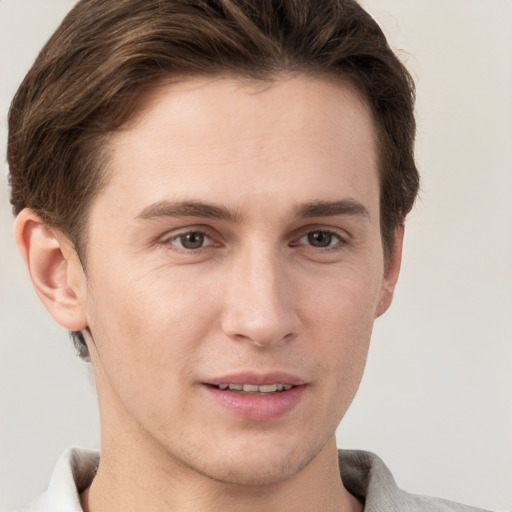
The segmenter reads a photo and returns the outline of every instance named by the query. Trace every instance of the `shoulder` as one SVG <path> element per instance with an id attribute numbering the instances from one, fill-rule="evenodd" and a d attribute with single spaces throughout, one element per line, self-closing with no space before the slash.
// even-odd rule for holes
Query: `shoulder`
<path id="1" fill-rule="evenodd" d="M 346 489 L 365 503 L 364 512 L 398 512 L 402 511 L 413 512 L 486 512 L 481 509 L 441 499 L 407 493 L 398 487 L 390 471 L 381 459 L 373 453 L 356 450 L 339 450 L 339 459 L 340 473 Z"/>

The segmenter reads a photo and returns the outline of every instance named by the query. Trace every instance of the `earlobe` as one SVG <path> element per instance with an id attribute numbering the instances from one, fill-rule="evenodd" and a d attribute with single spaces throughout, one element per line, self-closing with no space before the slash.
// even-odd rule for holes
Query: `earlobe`
<path id="1" fill-rule="evenodd" d="M 381 287 L 380 298 L 376 311 L 375 317 L 377 318 L 387 311 L 391 304 L 394 292 L 400 271 L 404 234 L 404 225 L 402 224 L 395 229 L 395 233 L 392 251 L 385 268 L 385 273 Z"/>
<path id="2" fill-rule="evenodd" d="M 85 277 L 77 256 L 70 242 L 62 235 L 58 236 L 33 210 L 25 209 L 19 213 L 16 222 L 16 239 L 19 249 L 24 260 L 36 292 L 44 305 L 54 319 L 68 330 L 79 331 L 87 328 L 87 321 L 82 307 L 80 279 L 76 279 L 77 273 Z"/>

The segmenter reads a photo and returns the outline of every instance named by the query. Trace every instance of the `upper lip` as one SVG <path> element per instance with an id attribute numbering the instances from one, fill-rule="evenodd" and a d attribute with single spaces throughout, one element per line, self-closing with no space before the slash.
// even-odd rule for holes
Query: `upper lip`
<path id="1" fill-rule="evenodd" d="M 262 373 L 251 371 L 234 373 L 206 380 L 205 384 L 215 385 L 226 384 L 249 384 L 261 386 L 263 385 L 280 384 L 286 384 L 296 386 L 305 385 L 307 381 L 297 376 L 287 372 L 277 371 Z"/>

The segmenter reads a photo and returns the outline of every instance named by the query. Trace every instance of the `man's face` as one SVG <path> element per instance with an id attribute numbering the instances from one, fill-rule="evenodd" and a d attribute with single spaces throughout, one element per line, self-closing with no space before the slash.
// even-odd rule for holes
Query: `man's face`
<path id="1" fill-rule="evenodd" d="M 287 478 L 312 460 L 333 441 L 336 428 L 354 396 L 362 374 L 374 318 L 384 310 L 381 300 L 389 287 L 384 271 L 379 222 L 379 189 L 374 131 L 369 110 L 348 88 L 318 80 L 298 77 L 257 84 L 227 79 L 195 79 L 155 90 L 135 119 L 109 140 L 108 171 L 110 179 L 91 207 L 88 231 L 87 272 L 80 298 L 94 342 L 89 343 L 98 386 L 104 446 L 156 454 L 176 464 L 220 480 L 244 483 L 268 483 Z"/>

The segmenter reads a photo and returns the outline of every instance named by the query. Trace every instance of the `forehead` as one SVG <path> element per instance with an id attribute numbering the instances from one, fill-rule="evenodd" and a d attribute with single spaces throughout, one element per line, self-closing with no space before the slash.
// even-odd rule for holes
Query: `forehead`
<path id="1" fill-rule="evenodd" d="M 115 190 L 117 195 L 129 195 L 131 206 L 146 207 L 145 202 L 164 200 L 170 195 L 188 200 L 191 193 L 200 196 L 191 199 L 244 200 L 267 202 L 275 197 L 277 188 L 286 189 L 287 195 L 298 202 L 311 200 L 315 194 L 321 199 L 338 199 L 341 193 L 348 196 L 365 192 L 376 193 L 377 156 L 374 125 L 369 107 L 351 87 L 330 81 L 300 76 L 264 81 L 243 81 L 232 77 L 196 78 L 157 87 L 146 96 L 130 122 L 109 138 L 108 167 L 110 178 L 106 192 Z M 341 182 L 346 182 L 345 190 L 339 190 Z"/>
<path id="2" fill-rule="evenodd" d="M 232 143 L 248 134 L 252 139 L 256 136 L 269 140 L 276 137 L 279 130 L 314 138 L 324 138 L 327 144 L 345 133 L 340 133 L 340 116 L 351 131 L 363 136 L 376 137 L 371 111 L 366 101 L 351 83 L 334 80 L 329 77 L 324 79 L 301 75 L 286 75 L 260 80 L 226 76 L 187 77 L 172 83 L 165 83 L 155 87 L 141 96 L 133 115 L 112 140 L 115 147 L 125 135 L 141 137 L 155 134 L 155 129 L 164 137 L 172 134 L 175 139 L 186 138 L 191 140 L 196 136 L 205 145 L 209 142 L 221 143 L 224 136 Z M 306 123 L 309 130 L 304 131 Z"/>

